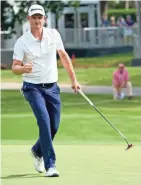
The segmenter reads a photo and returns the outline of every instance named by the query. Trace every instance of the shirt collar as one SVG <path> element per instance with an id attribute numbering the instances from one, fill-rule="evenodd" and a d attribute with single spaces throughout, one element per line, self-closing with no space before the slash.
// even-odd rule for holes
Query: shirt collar
<path id="1" fill-rule="evenodd" d="M 47 33 L 45 29 L 47 28 L 43 27 L 43 32 L 42 39 L 49 37 L 47 35 Z M 37 39 L 35 38 L 31 32 L 31 29 L 29 29 L 28 32 L 29 36 L 35 41 L 37 41 Z"/>

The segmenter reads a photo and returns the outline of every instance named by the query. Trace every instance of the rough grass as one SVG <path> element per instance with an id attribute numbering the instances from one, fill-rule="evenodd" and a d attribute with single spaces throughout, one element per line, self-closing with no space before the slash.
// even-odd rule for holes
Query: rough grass
<path id="1" fill-rule="evenodd" d="M 114 71 L 117 68 L 87 68 L 89 69 L 81 68 L 75 68 L 76 75 L 80 84 L 89 85 L 104 85 L 111 86 L 112 80 L 112 75 Z M 140 75 L 141 73 L 141 67 L 129 67 L 126 69 L 128 69 L 130 77 L 131 83 L 132 81 L 133 87 L 136 86 L 137 86 L 141 87 Z M 22 82 L 22 77 L 19 75 L 14 75 L 10 70 L 6 70 L 1 72 L 1 81 L 4 82 Z M 59 83 L 62 84 L 70 84 L 70 80 L 67 73 L 65 69 L 61 68 L 60 70 L 59 68 Z"/>

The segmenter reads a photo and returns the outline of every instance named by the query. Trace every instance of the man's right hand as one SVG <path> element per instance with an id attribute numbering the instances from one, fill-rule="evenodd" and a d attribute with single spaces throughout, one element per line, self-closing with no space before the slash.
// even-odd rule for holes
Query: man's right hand
<path id="1" fill-rule="evenodd" d="M 31 62 L 24 64 L 23 69 L 23 73 L 31 73 L 32 72 L 33 64 L 34 63 Z"/>

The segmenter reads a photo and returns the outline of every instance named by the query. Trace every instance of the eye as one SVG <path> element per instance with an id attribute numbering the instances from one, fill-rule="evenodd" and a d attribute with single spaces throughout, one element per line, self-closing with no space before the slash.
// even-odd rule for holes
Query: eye
<path id="1" fill-rule="evenodd" d="M 42 16 L 37 17 L 39 18 L 40 21 L 42 18 Z"/>
<path id="2" fill-rule="evenodd" d="M 36 16 L 32 16 L 32 17 L 35 21 L 36 17 Z"/>

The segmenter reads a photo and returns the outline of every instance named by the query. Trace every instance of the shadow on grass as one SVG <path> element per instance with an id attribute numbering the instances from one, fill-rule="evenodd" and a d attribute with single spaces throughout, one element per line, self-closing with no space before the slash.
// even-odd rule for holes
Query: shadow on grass
<path id="1" fill-rule="evenodd" d="M 4 176 L 0 178 L 3 179 L 7 179 L 20 178 L 30 178 L 41 177 L 45 177 L 38 174 L 16 174 L 14 175 Z"/>

